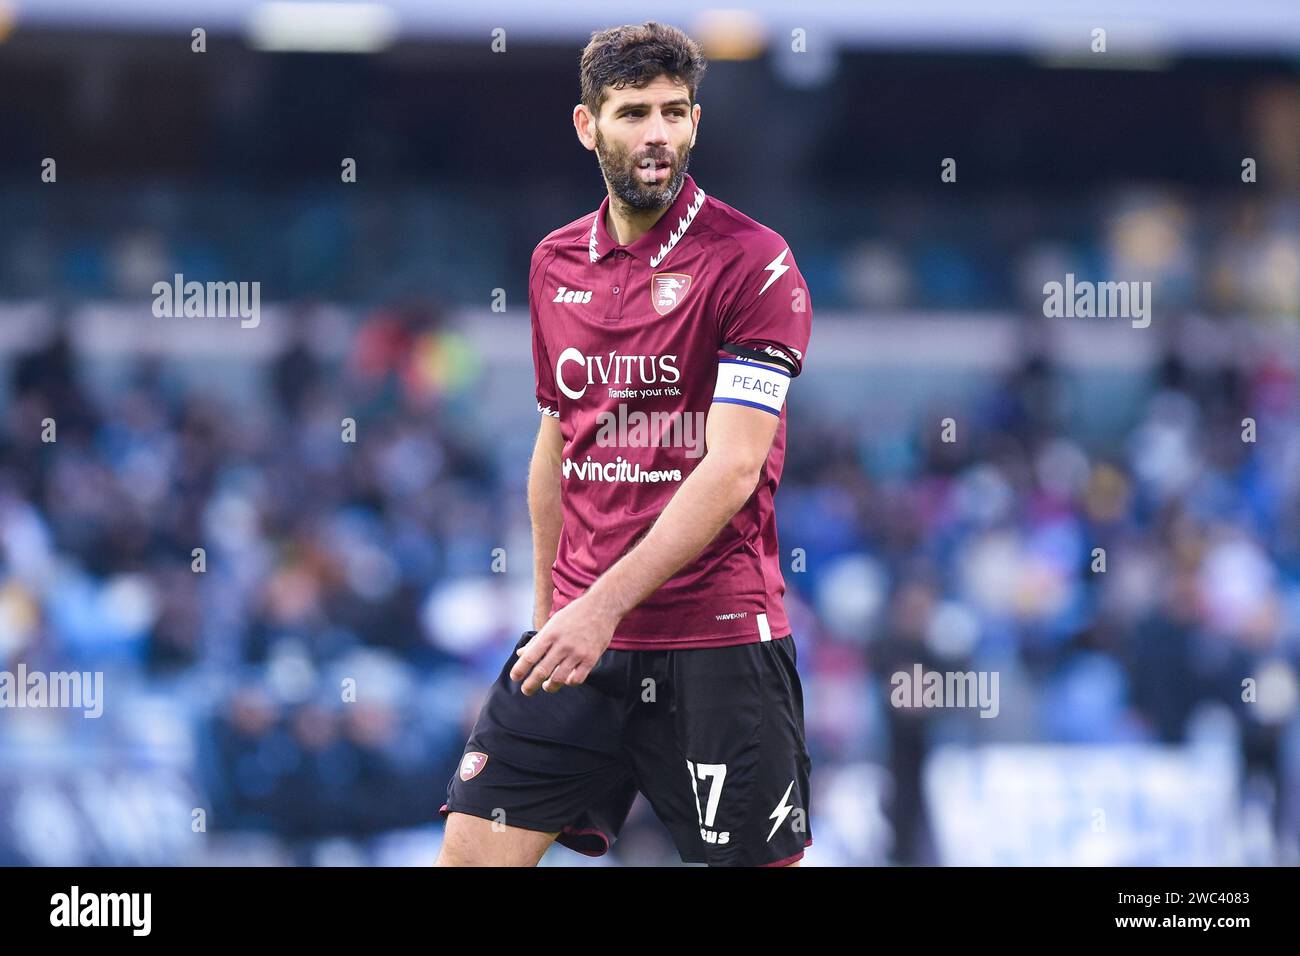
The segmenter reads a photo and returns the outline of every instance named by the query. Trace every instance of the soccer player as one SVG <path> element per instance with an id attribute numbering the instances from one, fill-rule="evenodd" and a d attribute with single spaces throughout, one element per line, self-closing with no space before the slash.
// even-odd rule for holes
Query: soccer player
<path id="1" fill-rule="evenodd" d="M 596 210 L 547 235 L 533 251 L 529 280 L 532 343 L 540 426 L 528 476 L 537 593 L 533 629 L 523 634 L 489 692 L 439 812 L 448 820 L 438 865 L 535 865 L 553 840 L 587 855 L 602 855 L 616 838 L 639 790 L 666 826 L 683 861 L 714 865 L 795 866 L 812 840 L 809 824 L 809 773 L 795 645 L 785 612 L 773 500 L 784 461 L 787 391 L 801 370 L 812 327 L 808 291 L 782 236 L 705 193 L 686 172 L 702 114 L 695 95 L 706 64 L 698 44 L 676 28 L 650 22 L 595 32 L 581 57 L 581 101 L 572 114 L 579 141 L 595 153 L 609 193 Z"/>

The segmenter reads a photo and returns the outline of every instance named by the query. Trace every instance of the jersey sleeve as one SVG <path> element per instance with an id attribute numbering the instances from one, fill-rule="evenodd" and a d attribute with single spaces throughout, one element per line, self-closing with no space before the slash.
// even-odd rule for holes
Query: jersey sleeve
<path id="1" fill-rule="evenodd" d="M 795 377 L 800 374 L 811 333 L 812 307 L 807 287 L 788 246 L 780 236 L 774 233 L 745 254 L 740 264 L 743 275 L 738 278 L 738 289 L 729 306 L 725 307 L 720 326 L 719 359 L 731 356 L 776 364 Z"/>
<path id="2" fill-rule="evenodd" d="M 549 356 L 539 320 L 539 305 L 545 273 L 545 264 L 550 256 L 540 247 L 534 251 L 530 271 L 530 278 L 528 291 L 532 348 L 535 383 L 535 394 L 538 412 L 559 418 L 559 407 L 554 366 Z"/>

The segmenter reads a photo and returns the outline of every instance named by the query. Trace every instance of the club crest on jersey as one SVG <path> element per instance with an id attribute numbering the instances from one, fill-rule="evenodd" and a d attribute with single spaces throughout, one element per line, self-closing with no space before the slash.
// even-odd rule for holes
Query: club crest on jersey
<path id="1" fill-rule="evenodd" d="M 468 781 L 478 774 L 486 764 L 488 757 L 484 752 L 468 752 L 463 757 L 460 765 L 459 774 L 462 781 Z"/>
<path id="2" fill-rule="evenodd" d="M 652 276 L 651 293 L 652 303 L 657 313 L 662 316 L 666 314 L 678 305 L 688 292 L 692 282 L 692 276 L 678 273 L 656 273 Z"/>

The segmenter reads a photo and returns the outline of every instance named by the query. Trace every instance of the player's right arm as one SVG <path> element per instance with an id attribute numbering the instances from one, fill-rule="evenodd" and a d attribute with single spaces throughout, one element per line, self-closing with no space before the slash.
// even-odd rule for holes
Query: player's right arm
<path id="1" fill-rule="evenodd" d="M 540 413 L 540 424 L 529 470 L 528 497 L 533 539 L 535 597 L 532 629 L 540 631 L 551 615 L 553 593 L 552 567 L 556 558 L 563 519 L 560 493 L 562 459 L 564 443 L 559 418 L 559 404 L 554 372 L 541 327 L 538 305 L 545 276 L 546 249 L 544 243 L 535 248 L 530 266 L 529 289 L 530 322 L 537 408 Z"/>
<path id="2" fill-rule="evenodd" d="M 562 525 L 561 497 L 561 459 L 564 443 L 558 419 L 546 414 L 542 414 L 529 472 L 528 497 L 533 539 L 535 596 L 532 628 L 540 631 L 551 614 L 553 591 L 552 566 L 556 558 Z"/>

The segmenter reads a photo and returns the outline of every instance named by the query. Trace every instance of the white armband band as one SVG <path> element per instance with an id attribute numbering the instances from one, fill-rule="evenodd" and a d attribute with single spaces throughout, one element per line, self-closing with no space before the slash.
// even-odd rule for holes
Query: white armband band
<path id="1" fill-rule="evenodd" d="M 713 401 L 745 405 L 766 410 L 780 416 L 791 377 L 789 373 L 771 366 L 740 359 L 720 359 Z"/>

